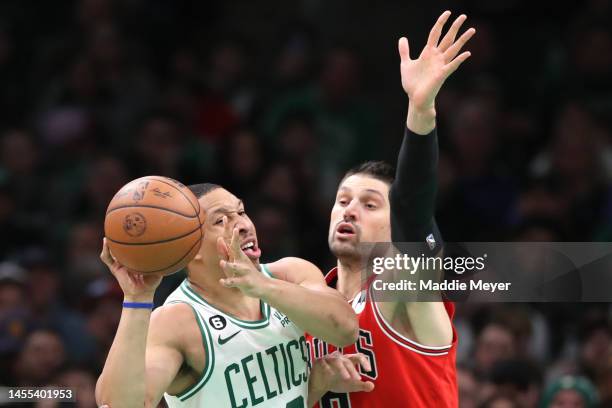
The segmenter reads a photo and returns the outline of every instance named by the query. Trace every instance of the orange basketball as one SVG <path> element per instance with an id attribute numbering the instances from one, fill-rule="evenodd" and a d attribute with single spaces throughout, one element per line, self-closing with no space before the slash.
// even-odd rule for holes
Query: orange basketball
<path id="1" fill-rule="evenodd" d="M 105 217 L 105 235 L 112 255 L 122 264 L 134 272 L 171 274 L 182 269 L 192 260 L 199 250 L 203 234 L 204 214 L 195 195 L 184 185 L 173 179 L 157 176 L 147 176 L 132 181 L 121 188 L 110 202 Z"/>

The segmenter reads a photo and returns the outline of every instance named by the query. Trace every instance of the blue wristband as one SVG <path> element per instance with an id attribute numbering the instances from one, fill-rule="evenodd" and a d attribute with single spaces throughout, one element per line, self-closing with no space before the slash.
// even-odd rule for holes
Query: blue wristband
<path id="1" fill-rule="evenodd" d="M 153 303 L 149 303 L 129 302 L 123 302 L 123 308 L 143 309 L 151 309 L 155 306 L 154 305 Z"/>

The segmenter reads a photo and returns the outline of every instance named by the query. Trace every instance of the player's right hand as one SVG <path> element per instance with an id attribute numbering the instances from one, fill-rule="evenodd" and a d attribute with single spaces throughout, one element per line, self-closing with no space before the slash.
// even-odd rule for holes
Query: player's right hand
<path id="1" fill-rule="evenodd" d="M 323 388 L 336 393 L 359 392 L 371 392 L 374 388 L 374 384 L 370 381 L 363 381 L 357 365 L 361 365 L 367 372 L 371 369 L 369 361 L 364 354 L 360 353 L 343 355 L 338 350 L 315 361 L 313 365 L 311 377 L 316 379 Z"/>
<path id="2" fill-rule="evenodd" d="M 102 251 L 100 255 L 100 259 L 109 269 L 118 282 L 124 293 L 125 301 L 152 302 L 155 291 L 161 282 L 163 275 L 157 274 L 141 274 L 131 271 L 126 267 L 117 261 L 112 255 L 107 243 L 106 238 L 104 238 Z"/>

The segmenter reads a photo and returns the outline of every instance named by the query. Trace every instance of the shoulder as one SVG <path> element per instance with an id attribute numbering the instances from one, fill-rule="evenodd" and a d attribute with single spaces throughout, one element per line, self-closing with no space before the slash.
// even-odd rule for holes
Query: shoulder
<path id="1" fill-rule="evenodd" d="M 167 322 L 167 323 L 179 321 L 184 322 L 184 320 L 190 317 L 193 317 L 193 310 L 192 306 L 185 302 L 174 302 L 172 303 L 168 303 L 155 309 L 152 314 L 152 321 L 155 320 L 162 322 Z"/>
<path id="2" fill-rule="evenodd" d="M 269 271 L 275 278 L 292 282 L 302 281 L 310 278 L 317 277 L 322 279 L 323 275 L 320 269 L 312 263 L 304 259 L 295 257 L 285 257 L 266 265 Z"/>
<path id="3" fill-rule="evenodd" d="M 166 343 L 180 344 L 184 336 L 197 329 L 197 324 L 195 314 L 193 308 L 188 303 L 181 302 L 166 304 L 154 310 L 151 316 L 150 327 L 150 336 Z"/>

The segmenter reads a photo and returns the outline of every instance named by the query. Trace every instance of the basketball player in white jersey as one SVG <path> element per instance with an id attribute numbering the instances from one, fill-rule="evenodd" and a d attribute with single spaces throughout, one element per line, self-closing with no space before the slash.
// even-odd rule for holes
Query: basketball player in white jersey
<path id="1" fill-rule="evenodd" d="M 307 402 L 308 376 L 305 331 L 333 344 L 346 345 L 353 343 L 357 336 L 357 321 L 352 309 L 336 291 L 327 287 L 319 269 L 307 261 L 297 258 L 287 258 L 265 265 L 259 265 L 260 252 L 254 225 L 246 214 L 242 202 L 227 190 L 211 183 L 191 187 L 207 215 L 204 227 L 204 236 L 200 252 L 188 266 L 188 277 L 168 298 L 163 306 L 151 312 L 154 292 L 161 281 L 162 276 L 134 274 L 114 260 L 105 242 L 101 257 L 118 281 L 124 293 L 124 306 L 118 329 L 96 388 L 96 401 L 112 408 L 156 407 L 163 396 L 170 407 L 243 408 L 255 406 L 263 408 L 303 408 Z"/>

